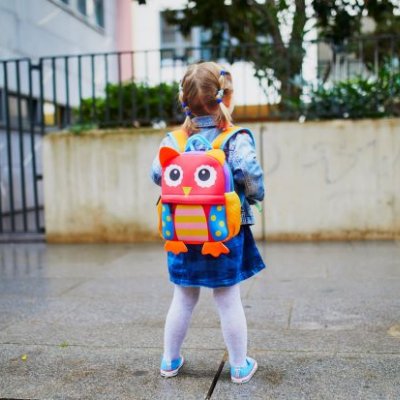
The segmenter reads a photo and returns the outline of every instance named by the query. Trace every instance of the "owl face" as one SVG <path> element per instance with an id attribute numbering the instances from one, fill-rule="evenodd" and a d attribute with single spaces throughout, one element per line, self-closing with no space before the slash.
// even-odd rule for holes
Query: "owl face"
<path id="1" fill-rule="evenodd" d="M 226 172 L 224 168 L 225 155 L 222 150 L 211 150 L 207 152 L 200 152 L 194 151 L 182 153 L 177 152 L 175 149 L 165 147 L 160 150 L 160 160 L 162 168 L 162 195 L 163 201 L 174 203 L 189 204 L 220 204 L 224 199 L 224 195 L 226 187 Z"/>

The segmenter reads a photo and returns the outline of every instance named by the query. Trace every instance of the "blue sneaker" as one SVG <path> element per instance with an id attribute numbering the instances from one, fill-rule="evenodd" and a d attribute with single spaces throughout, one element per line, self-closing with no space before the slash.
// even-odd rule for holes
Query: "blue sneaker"
<path id="1" fill-rule="evenodd" d="M 168 362 L 164 359 L 162 359 L 161 364 L 160 370 L 161 376 L 166 377 L 172 377 L 177 375 L 179 371 L 179 369 L 183 366 L 184 362 L 184 357 L 182 356 L 177 359 L 173 360 L 170 362 Z"/>
<path id="2" fill-rule="evenodd" d="M 242 384 L 240 383 L 245 383 L 249 381 L 257 370 L 258 366 L 257 362 L 253 359 L 247 356 L 246 361 L 246 366 L 242 367 L 231 367 L 230 372 L 231 370 L 231 378 L 232 382 Z"/>

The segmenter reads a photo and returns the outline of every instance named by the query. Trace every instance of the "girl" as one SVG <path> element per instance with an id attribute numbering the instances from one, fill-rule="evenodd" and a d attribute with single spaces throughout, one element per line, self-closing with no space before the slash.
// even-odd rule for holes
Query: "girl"
<path id="1" fill-rule="evenodd" d="M 215 301 L 219 313 L 224 340 L 228 350 L 232 381 L 236 383 L 248 382 L 257 369 L 257 361 L 247 356 L 247 325 L 240 295 L 240 282 L 256 274 L 265 267 L 250 230 L 250 225 L 254 224 L 254 217 L 249 205 L 264 200 L 263 172 L 257 160 L 253 141 L 248 133 L 238 133 L 229 140 L 224 149 L 227 161 L 232 171 L 236 190 L 244 199 L 241 212 L 242 224 L 239 234 L 225 243 L 230 252 L 215 258 L 209 255 L 201 255 L 201 245 L 187 245 L 188 252 L 176 255 L 168 251 L 168 264 L 170 280 L 175 284 L 173 298 L 166 318 L 164 336 L 164 351 L 160 371 L 162 376 L 169 377 L 177 375 L 184 362 L 184 358 L 180 353 L 181 347 L 187 332 L 192 313 L 200 295 L 200 287 L 212 288 Z M 181 82 L 179 98 L 186 114 L 186 118 L 182 127 L 188 134 L 199 133 L 211 142 L 226 128 L 232 124 L 231 114 L 233 110 L 233 87 L 230 73 L 214 62 L 203 62 L 189 66 Z M 161 185 L 162 175 L 158 156 L 153 160 L 152 179 L 156 184 Z M 168 135 L 161 143 L 160 147 L 164 146 L 175 147 Z M 204 150 L 203 144 L 198 140 L 195 150 Z"/>

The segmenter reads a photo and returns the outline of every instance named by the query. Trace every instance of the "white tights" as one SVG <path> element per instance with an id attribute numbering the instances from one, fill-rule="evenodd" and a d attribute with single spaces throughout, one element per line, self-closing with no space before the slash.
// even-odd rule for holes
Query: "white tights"
<path id="1" fill-rule="evenodd" d="M 222 331 L 225 343 L 228 349 L 230 365 L 234 367 L 243 366 L 246 364 L 247 345 L 247 327 L 246 320 L 241 300 L 239 283 L 233 286 L 213 289 L 214 298 L 220 317 Z M 173 298 L 166 318 L 164 336 L 164 359 L 171 360 L 178 358 L 180 354 L 181 347 L 187 332 L 193 310 L 198 301 L 200 292 L 200 288 L 194 287 L 184 287 L 175 285 Z"/>

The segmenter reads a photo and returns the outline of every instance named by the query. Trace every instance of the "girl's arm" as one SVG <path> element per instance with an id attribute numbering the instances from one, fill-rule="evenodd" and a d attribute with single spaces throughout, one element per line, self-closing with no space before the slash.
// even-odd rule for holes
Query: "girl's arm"
<path id="1" fill-rule="evenodd" d="M 263 171 L 257 159 L 254 144 L 249 134 L 245 133 L 238 133 L 234 141 L 234 145 L 230 156 L 234 179 L 237 184 L 243 187 L 245 196 L 249 203 L 253 204 L 264 199 L 264 176 Z"/>
<path id="2" fill-rule="evenodd" d="M 160 165 L 158 153 L 157 154 L 152 163 L 151 173 L 151 177 L 154 183 L 155 183 L 160 186 L 161 186 L 161 165 Z M 159 147 L 159 148 L 168 146 L 169 147 L 174 147 L 173 143 L 168 135 L 162 141 Z"/>

